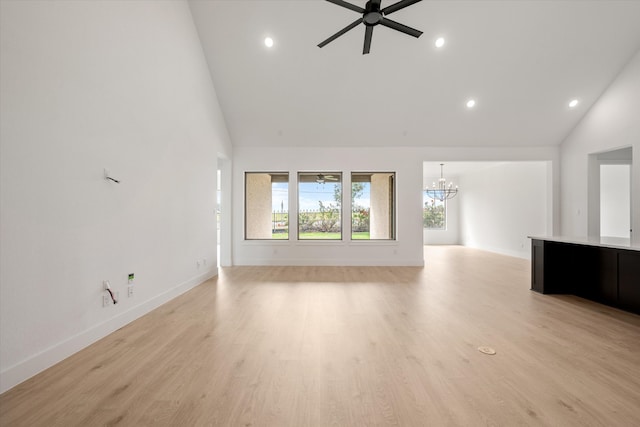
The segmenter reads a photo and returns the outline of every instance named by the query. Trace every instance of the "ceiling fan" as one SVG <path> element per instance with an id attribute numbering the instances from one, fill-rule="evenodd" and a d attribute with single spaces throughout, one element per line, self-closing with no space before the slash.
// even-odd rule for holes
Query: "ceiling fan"
<path id="1" fill-rule="evenodd" d="M 332 175 L 328 175 L 318 174 L 316 177 L 316 182 L 320 184 L 324 184 L 327 181 L 338 181 L 338 178 Z"/>
<path id="2" fill-rule="evenodd" d="M 368 0 L 364 8 L 342 0 L 325 0 L 332 3 L 362 14 L 362 17 L 347 26 L 319 44 L 317 46 L 321 48 L 362 23 L 366 26 L 363 53 L 367 55 L 370 51 L 373 29 L 378 24 L 394 29 L 417 38 L 422 34 L 422 32 L 386 18 L 385 16 L 421 1 L 422 0 L 403 0 L 381 9 L 381 0 Z"/>

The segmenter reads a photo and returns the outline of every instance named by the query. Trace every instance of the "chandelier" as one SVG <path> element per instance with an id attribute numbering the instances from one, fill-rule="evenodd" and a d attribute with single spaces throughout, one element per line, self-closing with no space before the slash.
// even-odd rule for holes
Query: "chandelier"
<path id="1" fill-rule="evenodd" d="M 426 188 L 425 191 L 428 197 L 432 199 L 436 199 L 442 201 L 452 198 L 456 196 L 458 192 L 458 186 L 453 187 L 452 181 L 447 184 L 446 180 L 443 176 L 443 168 L 444 164 L 440 164 L 441 168 L 441 176 L 437 183 L 434 182 L 431 188 Z"/>

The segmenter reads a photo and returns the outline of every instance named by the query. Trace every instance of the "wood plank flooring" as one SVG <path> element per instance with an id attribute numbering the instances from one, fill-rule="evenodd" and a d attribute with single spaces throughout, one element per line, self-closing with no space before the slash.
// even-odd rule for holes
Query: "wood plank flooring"
<path id="1" fill-rule="evenodd" d="M 425 268 L 377 267 L 237 267 L 221 269 L 221 274 L 0 396 L 0 426 L 208 426 L 388 426 L 513 426 L 518 425 L 579 426 L 640 426 L 640 317 L 571 296 L 546 296 L 531 292 L 529 262 L 464 247 L 427 247 Z M 492 346 L 498 354 L 488 356 L 478 351 L 478 346 Z"/>

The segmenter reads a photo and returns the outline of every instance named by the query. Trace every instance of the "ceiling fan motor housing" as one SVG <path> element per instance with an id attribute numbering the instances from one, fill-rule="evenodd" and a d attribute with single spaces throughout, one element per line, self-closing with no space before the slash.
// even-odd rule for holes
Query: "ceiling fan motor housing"
<path id="1" fill-rule="evenodd" d="M 364 24 L 368 26 L 372 26 L 376 25 L 381 21 L 383 16 L 380 12 L 370 12 L 366 14 L 365 13 L 363 20 Z"/>
<path id="2" fill-rule="evenodd" d="M 366 11 L 363 17 L 363 23 L 368 26 L 374 26 L 378 24 L 382 19 L 383 15 L 380 9 L 380 1 L 368 1 L 366 5 Z"/>

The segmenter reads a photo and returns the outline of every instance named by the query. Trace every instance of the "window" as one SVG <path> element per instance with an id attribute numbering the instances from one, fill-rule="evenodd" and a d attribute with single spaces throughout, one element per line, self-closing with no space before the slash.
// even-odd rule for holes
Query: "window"
<path id="1" fill-rule="evenodd" d="M 289 222 L 288 213 L 288 173 L 266 173 L 246 172 L 245 177 L 245 239 L 249 240 L 256 239 L 288 239 Z"/>
<path id="2" fill-rule="evenodd" d="M 446 200 L 442 201 L 438 199 L 429 198 L 426 193 L 423 193 L 424 208 L 423 211 L 423 224 L 425 229 L 436 230 L 446 230 Z"/>
<path id="3" fill-rule="evenodd" d="M 298 236 L 299 240 L 319 239 L 342 240 L 341 219 L 342 189 L 342 174 L 329 172 L 315 173 L 298 173 Z"/>
<path id="4" fill-rule="evenodd" d="M 363 173 L 359 172 L 351 174 L 351 198 L 352 202 L 351 227 L 351 240 L 395 240 L 395 194 L 394 189 L 395 173 Z"/>

